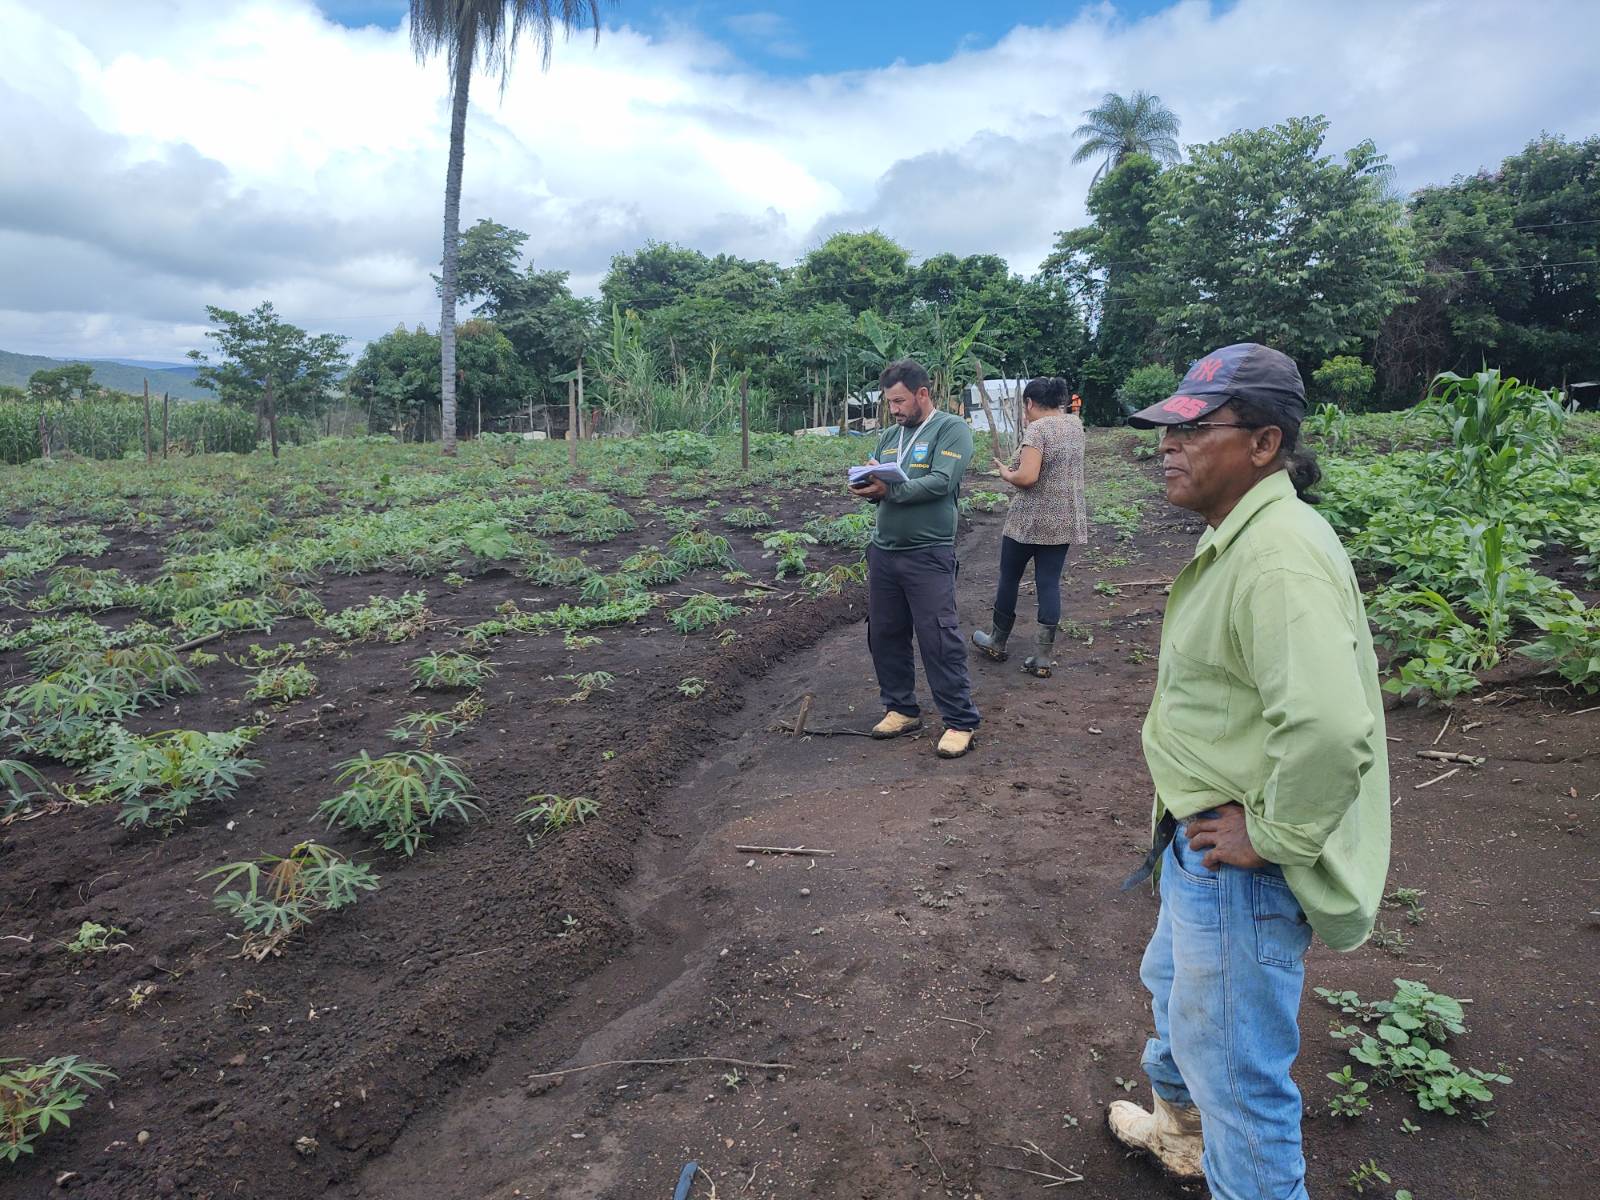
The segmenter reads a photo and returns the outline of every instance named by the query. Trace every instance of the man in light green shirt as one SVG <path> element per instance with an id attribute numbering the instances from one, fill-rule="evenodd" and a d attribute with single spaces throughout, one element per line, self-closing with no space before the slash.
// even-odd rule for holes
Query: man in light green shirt
<path id="1" fill-rule="evenodd" d="M 1160 869 L 1161 911 L 1140 972 L 1152 995 L 1155 1032 L 1143 1060 L 1155 1093 L 1154 1112 L 1120 1101 L 1108 1113 L 1113 1134 L 1183 1177 L 1204 1176 L 1216 1200 L 1304 1200 L 1300 1096 L 1288 1073 L 1296 1055 L 1304 955 L 1314 931 L 1336 950 L 1352 950 L 1370 935 L 1389 860 L 1389 786 L 1383 709 L 1371 639 L 1357 580 L 1336 534 L 1306 501 L 1319 474 L 1312 456 L 1294 450 L 1304 412 L 1304 388 L 1293 360 L 1264 346 L 1247 343 L 1218 349 L 1192 366 L 1178 394 L 1134 416 L 1132 424 L 1160 428 L 1167 499 L 1206 518 L 1209 527 L 1171 589 L 1163 625 L 1156 691 L 1142 739 L 1155 788 L 1155 845 L 1146 865 Z"/>

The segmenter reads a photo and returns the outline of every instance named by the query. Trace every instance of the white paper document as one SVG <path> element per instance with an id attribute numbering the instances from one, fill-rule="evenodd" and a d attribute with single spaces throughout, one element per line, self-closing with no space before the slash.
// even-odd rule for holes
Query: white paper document
<path id="1" fill-rule="evenodd" d="M 872 478 L 881 479 L 887 483 L 909 482 L 909 478 L 897 462 L 872 465 L 855 465 L 848 468 L 849 481 L 850 485 L 857 485 L 865 482 Z"/>

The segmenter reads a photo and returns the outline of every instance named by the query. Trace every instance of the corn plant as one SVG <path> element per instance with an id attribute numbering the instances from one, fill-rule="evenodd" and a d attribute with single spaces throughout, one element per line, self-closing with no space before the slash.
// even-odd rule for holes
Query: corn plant
<path id="1" fill-rule="evenodd" d="M 565 798 L 555 794 L 539 794 L 528 797 L 529 807 L 518 813 L 514 819 L 516 823 L 527 823 L 537 827 L 529 836 L 530 843 L 541 836 L 559 832 L 573 825 L 580 825 L 598 812 L 598 803 L 586 797 Z"/>
<path id="2" fill-rule="evenodd" d="M 1450 450 L 1432 456 L 1444 479 L 1463 494 L 1472 512 L 1488 515 L 1509 486 L 1535 462 L 1557 460 L 1560 455 L 1560 435 L 1568 416 L 1558 390 L 1543 391 L 1487 368 L 1468 379 L 1448 371 L 1435 377 L 1432 407 L 1445 419 L 1451 442 Z"/>
<path id="3" fill-rule="evenodd" d="M 481 811 L 473 801 L 470 783 L 454 760 L 432 752 L 400 751 L 373 758 L 363 749 L 356 758 L 344 761 L 334 782 L 346 785 L 342 792 L 322 802 L 317 812 L 332 825 L 372 833 L 384 848 L 413 855 L 430 834 L 431 827 L 446 817 L 469 822 L 472 814 Z"/>
<path id="4" fill-rule="evenodd" d="M 311 695 L 316 691 L 318 683 L 317 677 L 303 662 L 280 666 L 267 666 L 256 675 L 255 681 L 246 698 L 252 701 L 267 701 L 281 706 Z"/>
<path id="5" fill-rule="evenodd" d="M 742 610 L 737 605 L 707 593 L 700 593 L 690 597 L 668 615 L 675 630 L 685 635 L 722 623 L 739 614 Z"/>
<path id="6" fill-rule="evenodd" d="M 434 652 L 414 660 L 411 668 L 415 687 L 433 689 L 474 688 L 496 673 L 487 661 L 471 655 L 455 652 Z"/>
<path id="7" fill-rule="evenodd" d="M 262 769 L 259 761 L 241 756 L 260 731 L 246 727 L 230 731 L 212 732 L 178 729 L 138 737 L 122 731 L 111 743 L 105 756 L 91 766 L 85 774 L 94 785 L 90 794 L 93 802 L 120 802 L 119 822 L 128 827 L 169 827 L 182 821 L 195 804 L 230 800 L 244 780 Z"/>
<path id="8" fill-rule="evenodd" d="M 341 853 L 310 840 L 296 845 L 287 856 L 266 855 L 257 860 L 231 863 L 204 873 L 200 879 L 221 877 L 213 890 L 213 903 L 220 909 L 238 918 L 256 944 L 250 948 L 257 958 L 264 957 L 262 949 L 276 945 L 313 921 L 315 916 L 349 906 L 357 900 L 361 892 L 377 890 L 380 879 L 366 864 L 353 863 Z"/>
<path id="9" fill-rule="evenodd" d="M 781 580 L 792 572 L 798 575 L 804 572 L 807 556 L 806 546 L 817 544 L 818 538 L 802 531 L 781 531 L 762 538 L 762 545 L 769 555 L 778 554 L 776 577 Z"/>
<path id="10" fill-rule="evenodd" d="M 118 1078 L 106 1066 L 81 1061 L 76 1055 L 54 1057 L 42 1063 L 32 1064 L 18 1058 L 0 1058 L 0 1159 L 15 1163 L 21 1155 L 33 1153 L 33 1143 L 54 1125 L 70 1126 L 70 1114 L 82 1108 L 86 1100 L 86 1088 L 102 1088 L 106 1081 Z"/>

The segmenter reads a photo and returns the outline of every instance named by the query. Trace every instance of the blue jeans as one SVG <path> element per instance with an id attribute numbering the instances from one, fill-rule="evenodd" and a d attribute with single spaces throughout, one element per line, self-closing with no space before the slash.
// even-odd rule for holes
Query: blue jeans
<path id="1" fill-rule="evenodd" d="M 1276 865 L 1254 871 L 1225 866 L 1214 872 L 1200 864 L 1204 851 L 1190 849 L 1181 825 L 1161 863 L 1159 920 L 1141 965 L 1141 979 L 1151 994 L 1156 1036 L 1148 1041 L 1142 1064 L 1156 1093 L 1171 1104 L 1198 1106 L 1203 1126 L 1205 1175 L 1214 1200 L 1306 1200 L 1301 1133 L 1301 1096 L 1289 1073 L 1299 1049 L 1298 1013 L 1304 975 L 1303 959 L 1312 935 L 1304 914 Z"/>

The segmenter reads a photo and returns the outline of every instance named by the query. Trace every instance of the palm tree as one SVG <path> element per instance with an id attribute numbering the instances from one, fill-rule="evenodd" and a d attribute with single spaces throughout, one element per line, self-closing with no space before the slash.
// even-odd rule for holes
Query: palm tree
<path id="1" fill-rule="evenodd" d="M 1159 97 L 1139 90 L 1130 99 L 1108 92 L 1100 104 L 1084 113 L 1088 120 L 1074 131 L 1074 136 L 1086 139 L 1074 155 L 1072 162 L 1080 163 L 1101 155 L 1105 156 L 1091 183 L 1098 182 L 1102 175 L 1118 166 L 1131 155 L 1141 153 L 1163 162 L 1177 163 L 1181 152 L 1176 138 L 1181 124 L 1178 117 L 1162 103 Z"/>
<path id="2" fill-rule="evenodd" d="M 424 62 L 436 51 L 444 50 L 451 79 L 452 114 L 445 196 L 440 321 L 443 450 L 447 455 L 455 452 L 456 370 L 455 306 L 459 248 L 460 200 L 464 153 L 464 134 L 470 82 L 474 65 L 479 62 L 489 71 L 500 70 L 502 91 L 509 77 L 518 37 L 525 31 L 539 46 L 542 69 L 549 66 L 552 39 L 558 24 L 567 35 L 583 24 L 593 24 L 597 41 L 600 29 L 599 0 L 410 0 L 410 26 L 413 51 Z"/>

